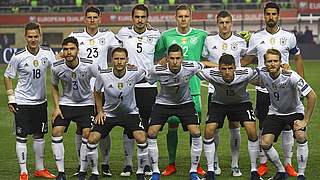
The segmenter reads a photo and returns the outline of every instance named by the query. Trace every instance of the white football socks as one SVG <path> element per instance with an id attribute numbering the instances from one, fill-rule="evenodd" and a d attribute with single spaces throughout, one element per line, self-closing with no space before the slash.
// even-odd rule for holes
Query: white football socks
<path id="1" fill-rule="evenodd" d="M 209 171 L 215 172 L 214 171 L 214 160 L 215 148 L 214 139 L 212 138 L 210 139 L 205 139 L 203 140 L 204 146 L 204 150 L 207 161 L 208 172 Z"/>
<path id="2" fill-rule="evenodd" d="M 52 137 L 52 142 L 51 144 L 54 157 L 56 162 L 56 167 L 57 165 L 58 172 L 63 172 L 65 171 L 64 166 L 64 152 L 63 137 L 61 136 L 57 137 Z"/>
<path id="3" fill-rule="evenodd" d="M 134 149 L 135 141 L 134 139 L 130 139 L 127 134 L 123 134 L 123 146 L 125 158 L 125 166 L 131 166 L 132 168 L 133 164 L 133 153 Z"/>

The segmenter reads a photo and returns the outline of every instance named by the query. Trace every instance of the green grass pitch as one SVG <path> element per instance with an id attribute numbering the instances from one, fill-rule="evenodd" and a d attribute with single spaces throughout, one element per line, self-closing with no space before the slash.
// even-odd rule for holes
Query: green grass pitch
<path id="1" fill-rule="evenodd" d="M 1 79 L 0 88 L 0 98 L 1 96 L 0 106 L 0 179 L 7 180 L 19 179 L 19 168 L 15 151 L 15 137 L 12 133 L 12 127 L 13 115 L 7 110 L 7 101 L 6 92 L 3 83 L 3 73 L 6 66 L 0 66 Z M 229 133 L 226 123 L 222 131 L 221 141 L 219 147 L 219 151 L 220 166 L 222 169 L 222 174 L 216 178 L 219 180 L 244 180 L 249 178 L 250 166 L 247 148 L 247 138 L 243 129 L 241 135 L 240 164 L 240 168 L 243 174 L 243 177 L 231 177 L 230 165 L 231 159 L 229 143 Z M 318 132 L 320 125 L 320 119 L 319 102 L 314 112 L 312 120 L 308 128 L 309 152 L 309 158 L 306 173 L 309 180 L 315 180 L 320 179 L 320 146 Z M 169 177 L 161 177 L 161 179 L 176 180 L 184 180 L 188 179 L 188 173 L 190 165 L 189 134 L 185 133 L 179 127 L 179 140 L 176 165 L 178 170 L 177 173 Z M 110 164 L 113 177 L 107 179 L 135 179 L 135 175 L 130 178 L 122 178 L 119 175 L 123 167 L 122 128 L 114 128 L 111 134 L 112 138 L 111 160 Z M 74 139 L 75 126 L 73 123 L 64 137 L 65 155 L 65 169 L 69 179 L 77 179 L 71 176 L 78 163 L 75 152 Z M 320 61 L 304 61 L 305 71 L 305 77 L 308 82 L 319 95 L 320 89 L 319 71 L 320 65 Z M 160 169 L 164 169 L 167 163 L 168 156 L 166 148 L 166 127 L 163 132 L 158 135 L 158 143 L 160 155 L 159 164 Z M 50 132 L 46 136 L 46 142 L 45 165 L 52 173 L 57 173 L 51 149 L 51 137 Z M 34 170 L 34 159 L 32 147 L 32 137 L 28 138 L 28 154 L 27 165 L 29 173 L 29 179 L 38 179 L 31 175 Z M 203 97 L 203 106 L 202 121 L 204 122 L 206 111 L 206 95 L 207 91 L 204 87 L 202 91 Z M 52 110 L 52 105 L 50 91 L 48 91 L 48 114 L 49 118 Z M 297 168 L 296 157 L 296 148 L 294 147 L 293 164 Z M 282 152 L 280 140 L 276 146 L 281 157 Z M 272 167 L 271 172 L 264 179 L 273 175 L 275 171 L 271 163 L 269 163 L 269 167 Z M 201 165 L 205 166 L 205 160 L 204 153 L 202 153 Z M 250 93 L 254 102 L 255 91 L 251 90 Z M 248 89 L 254 89 L 251 85 Z M 47 90 L 50 87 L 48 82 Z M 136 160 L 134 164 L 136 170 Z M 203 122 L 201 127 L 203 131 Z M 297 178 L 288 178 L 291 180 Z"/>

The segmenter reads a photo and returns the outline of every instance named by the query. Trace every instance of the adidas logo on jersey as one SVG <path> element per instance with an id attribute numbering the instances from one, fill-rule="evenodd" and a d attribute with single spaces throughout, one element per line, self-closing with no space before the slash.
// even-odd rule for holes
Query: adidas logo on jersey
<path id="1" fill-rule="evenodd" d="M 109 88 L 113 88 L 112 84 L 111 84 L 107 87 Z"/>
<path id="2" fill-rule="evenodd" d="M 263 41 L 259 44 L 265 44 L 265 42 Z"/>

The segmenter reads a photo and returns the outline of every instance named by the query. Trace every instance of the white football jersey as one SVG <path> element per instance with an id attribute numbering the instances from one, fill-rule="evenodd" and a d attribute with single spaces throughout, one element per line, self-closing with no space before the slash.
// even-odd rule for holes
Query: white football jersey
<path id="1" fill-rule="evenodd" d="M 60 80 L 61 81 L 62 87 L 62 92 L 60 95 L 59 104 L 69 106 L 79 106 L 94 105 L 94 100 L 93 93 L 90 86 L 90 78 L 98 76 L 98 70 L 97 66 L 93 64 L 93 61 L 88 59 L 80 58 L 79 63 L 77 67 L 73 69 L 67 66 L 65 60 L 61 60 L 53 63 L 51 79 L 52 84 L 58 86 Z"/>
<path id="2" fill-rule="evenodd" d="M 135 84 L 140 81 L 144 78 L 146 74 L 146 70 L 135 68 L 127 68 L 126 73 L 123 77 L 119 78 L 114 75 L 112 68 L 101 70 L 99 75 L 97 76 L 95 84 L 95 90 L 99 92 L 104 88 L 105 103 L 103 108 L 105 113 L 107 117 L 111 117 L 122 116 L 128 114 L 139 114 L 137 106 L 136 108 L 136 103 L 134 89 Z"/>
<path id="3" fill-rule="evenodd" d="M 145 33 L 140 34 L 134 31 L 133 25 L 132 27 L 125 27 L 121 28 L 116 36 L 117 38 L 123 42 L 123 47 L 127 49 L 128 51 L 129 63 L 137 66 L 146 70 L 147 71 L 154 67 L 154 59 L 155 47 L 157 42 L 160 38 L 160 34 L 161 35 L 159 31 L 155 29 L 146 29 Z M 151 85 L 148 83 L 140 83 L 142 84 L 137 84 L 136 87 L 156 87 L 156 83 L 155 85 Z"/>
<path id="4" fill-rule="evenodd" d="M 300 99 L 300 94 L 305 96 L 313 89 L 306 83 L 307 82 L 294 71 L 281 71 L 280 75 L 276 79 L 272 79 L 269 74 L 266 68 L 262 68 L 259 75 L 260 79 L 261 87 L 265 87 L 268 90 L 271 104 L 269 107 L 269 115 L 288 115 L 296 113 L 304 113 L 304 106 Z"/>
<path id="5" fill-rule="evenodd" d="M 184 61 L 181 66 L 181 70 L 176 74 L 171 72 L 167 66 L 157 65 L 150 70 L 147 78 L 148 82 L 152 84 L 158 81 L 160 82 L 160 91 L 156 98 L 156 104 L 173 105 L 178 105 L 187 103 L 192 102 L 192 99 L 189 86 L 189 82 L 192 76 L 201 70 L 204 66 L 200 62 L 190 61 Z"/>
<path id="6" fill-rule="evenodd" d="M 286 31 L 279 27 L 279 29 L 276 33 L 272 34 L 270 33 L 265 29 L 258 31 L 253 34 L 252 35 L 249 41 L 249 45 L 247 53 L 249 55 L 253 55 L 257 56 L 258 60 L 258 67 L 264 67 L 264 57 L 263 57 L 267 50 L 272 48 L 280 51 L 282 64 L 289 64 L 289 54 L 297 55 L 301 52 L 297 46 L 296 38 L 294 34 L 288 31 Z M 261 88 L 262 87 L 256 87 L 257 90 L 267 93 L 267 91 L 266 90 Z"/>
<path id="7" fill-rule="evenodd" d="M 55 60 L 55 55 L 51 48 L 41 46 L 37 54 L 35 55 L 31 54 L 27 49 L 27 47 L 15 53 L 12 57 L 5 71 L 4 76 L 13 79 L 18 74 L 18 79 L 17 84 L 15 90 L 15 99 L 17 104 L 22 105 L 33 105 L 40 104 L 46 101 L 46 75 L 47 69 L 51 67 L 52 64 Z"/>
<path id="8" fill-rule="evenodd" d="M 122 45 L 122 42 L 117 39 L 116 38 L 113 32 L 107 29 L 99 28 L 97 33 L 93 36 L 87 33 L 85 28 L 77 32 L 73 32 L 68 36 L 72 36 L 76 38 L 77 38 L 79 45 L 79 54 L 80 58 L 85 58 L 93 61 L 94 64 L 97 65 L 99 70 L 102 69 L 106 69 L 108 66 L 107 62 L 108 56 L 108 50 Z M 92 78 L 90 83 L 93 90 L 95 78 Z"/>
<path id="9" fill-rule="evenodd" d="M 219 62 L 220 57 L 224 54 L 229 54 L 233 56 L 235 60 L 235 63 L 236 67 L 241 67 L 240 60 L 245 54 L 247 49 L 245 40 L 239 36 L 238 35 L 234 35 L 232 34 L 228 39 L 224 39 L 218 34 L 215 35 L 210 35 L 206 37 L 203 50 L 202 53 L 202 57 L 206 58 L 210 61 L 215 63 L 218 64 Z M 214 88 L 212 84 L 209 84 L 208 93 L 213 93 L 214 92 Z"/>
<path id="10" fill-rule="evenodd" d="M 247 86 L 250 81 L 257 78 L 258 76 L 258 71 L 255 69 L 248 68 L 244 67 L 237 67 L 235 71 L 234 78 L 232 82 L 228 83 L 223 80 L 222 75 L 218 68 L 212 68 L 204 69 L 197 74 L 200 78 L 207 81 L 215 87 L 215 90 L 212 97 L 211 102 L 213 102 L 226 105 L 242 103 L 246 102 L 250 102 L 250 96 L 246 89 Z"/>
<path id="11" fill-rule="evenodd" d="M 116 38 L 113 32 L 107 29 L 105 29 L 99 28 L 98 32 L 93 36 L 92 36 L 86 32 L 86 29 L 82 29 L 82 30 L 77 32 L 73 32 L 68 36 L 72 36 L 74 37 L 78 40 L 79 46 L 79 54 L 80 58 L 85 58 L 93 61 L 94 64 L 97 64 L 100 69 L 104 69 L 108 67 L 107 62 L 108 53 L 108 49 L 116 47 L 121 46 L 121 42 L 117 39 Z"/>

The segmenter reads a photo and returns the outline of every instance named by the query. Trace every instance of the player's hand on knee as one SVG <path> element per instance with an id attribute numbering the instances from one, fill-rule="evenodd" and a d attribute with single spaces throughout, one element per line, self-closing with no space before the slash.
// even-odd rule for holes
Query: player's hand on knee
<path id="1" fill-rule="evenodd" d="M 17 105 L 16 103 L 8 103 L 8 107 L 9 111 L 13 113 L 17 113 L 18 110 Z"/>
<path id="2" fill-rule="evenodd" d="M 295 131 L 299 130 L 303 130 L 307 125 L 307 121 L 305 120 L 295 120 L 294 123 L 293 127 Z"/>
<path id="3" fill-rule="evenodd" d="M 53 124 L 55 120 L 59 115 L 63 120 L 64 118 L 64 117 L 60 109 L 61 108 L 55 108 L 53 112 L 52 113 L 52 122 Z"/>
<path id="4" fill-rule="evenodd" d="M 96 116 L 95 120 L 95 124 L 103 125 L 105 120 L 106 120 L 106 117 L 104 113 L 103 112 L 99 112 Z"/>

